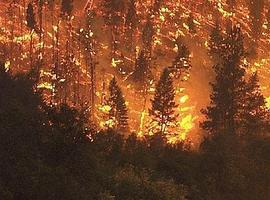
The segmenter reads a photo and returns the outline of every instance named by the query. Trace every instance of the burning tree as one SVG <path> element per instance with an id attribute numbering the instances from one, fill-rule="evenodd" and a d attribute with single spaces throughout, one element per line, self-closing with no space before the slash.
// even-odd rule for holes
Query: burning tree
<path id="1" fill-rule="evenodd" d="M 120 87 L 119 87 L 115 78 L 115 77 L 110 81 L 109 90 L 109 95 L 108 104 L 110 108 L 109 113 L 109 119 L 111 122 L 111 127 L 120 131 L 124 131 L 128 130 L 128 112 L 125 100 L 122 92 Z"/>
<path id="2" fill-rule="evenodd" d="M 180 42 L 180 38 L 176 40 L 177 50 L 177 54 L 172 64 L 169 68 L 170 71 L 176 79 L 178 79 L 182 76 L 183 79 L 187 78 L 184 76 L 188 74 L 191 67 L 190 51 L 189 50 L 185 45 Z"/>
<path id="3" fill-rule="evenodd" d="M 89 9 L 85 11 L 85 22 L 83 26 L 78 30 L 79 56 L 79 60 L 82 52 L 83 53 L 83 57 L 87 68 L 89 84 L 90 88 L 89 89 L 89 94 L 86 95 L 90 97 L 89 98 L 90 114 L 93 121 L 94 121 L 96 98 L 96 68 L 97 62 L 96 58 L 97 50 L 97 43 L 96 36 L 94 32 L 94 21 L 96 14 L 95 12 Z M 77 79 L 78 84 L 79 82 L 80 76 L 78 74 Z"/>
<path id="4" fill-rule="evenodd" d="M 74 94 L 71 89 L 73 83 L 72 82 L 72 77 L 74 70 L 74 54 L 72 46 L 73 35 L 72 34 L 72 21 L 73 1 L 71 0 L 62 0 L 61 7 L 61 16 L 64 21 L 65 19 L 66 25 L 66 33 L 65 52 L 63 56 L 62 57 L 61 65 L 62 69 L 61 68 L 62 76 L 62 92 L 63 96 L 62 98 L 64 103 L 66 103 L 71 100 L 69 97 Z M 75 99 L 74 99 L 73 100 L 74 105 L 76 101 Z"/>
<path id="5" fill-rule="evenodd" d="M 37 31 L 37 23 L 35 17 L 34 8 L 32 3 L 29 3 L 27 9 L 26 17 L 27 25 L 30 31 L 30 52 L 29 50 L 30 58 L 30 64 L 32 68 L 33 66 L 32 67 L 33 64 L 33 35 L 34 31 Z"/>
<path id="6" fill-rule="evenodd" d="M 240 28 L 234 27 L 229 34 L 224 40 L 224 44 L 221 50 L 222 60 L 214 67 L 216 74 L 216 82 L 211 84 L 213 88 L 213 92 L 211 96 L 211 105 L 206 108 L 203 112 L 206 116 L 206 121 L 202 123 L 202 127 L 210 133 L 213 134 L 229 133 L 238 135 L 243 134 L 250 134 L 262 131 L 258 127 L 264 128 L 268 126 L 269 114 L 265 104 L 265 100 L 260 91 L 258 83 L 258 78 L 256 74 L 252 75 L 248 82 L 245 81 L 246 70 L 246 66 L 241 63 L 244 55 L 243 38 Z"/>
<path id="7" fill-rule="evenodd" d="M 28 1 L 12 1 L 0 4 L 12 11 L 8 16 L 5 10 L 0 17 L 3 24 L 0 31 L 1 44 L 6 48 L 2 51 L 10 51 L 6 65 L 15 73 L 28 70 L 27 65 L 23 65 L 24 60 L 35 62 L 39 55 L 44 58 L 38 87 L 43 89 L 44 98 L 55 104 L 65 102 L 77 108 L 89 102 L 89 110 L 97 108 L 99 98 L 106 96 L 101 84 L 97 81 L 102 77 L 105 85 L 109 82 L 107 78 L 115 75 L 119 72 L 108 67 L 103 72 L 101 68 L 96 67 L 97 63 L 103 66 L 109 65 L 108 54 L 110 50 L 107 41 L 111 35 L 102 34 L 104 22 L 112 33 L 116 52 L 112 65 L 117 68 L 123 63 L 127 69 L 121 75 L 123 82 L 132 78 L 133 84 L 128 86 L 132 91 L 125 97 L 130 99 L 134 92 L 141 91 L 140 98 L 144 99 L 144 104 L 138 104 L 132 99 L 130 103 L 134 111 L 131 117 L 140 122 L 132 124 L 132 129 L 138 129 L 145 130 L 145 116 L 147 112 L 150 94 L 154 88 L 150 86 L 155 78 L 160 66 L 168 66 L 172 76 L 186 80 L 191 64 L 190 51 L 194 52 L 194 68 L 199 63 L 204 62 L 207 66 L 208 56 L 198 56 L 204 54 L 204 46 L 208 31 L 215 19 L 214 12 L 218 13 L 220 25 L 217 25 L 211 33 L 209 45 L 210 49 L 210 55 L 216 64 L 218 63 L 217 68 L 223 65 L 223 60 L 227 59 L 228 51 L 226 47 L 226 32 L 221 31 L 221 27 L 225 25 L 227 20 L 238 21 L 245 26 L 245 34 L 249 33 L 251 24 L 243 22 L 249 19 L 241 14 L 247 14 L 249 4 L 243 4 L 234 0 L 214 1 L 205 1 L 203 6 L 201 2 L 191 1 L 178 2 L 159 0 L 148 1 L 128 0 L 116 0 L 88 1 L 88 6 L 84 7 L 83 13 L 77 12 L 73 16 L 73 6 L 80 8 L 81 2 L 70 0 L 35 0 L 28 5 Z M 178 113 L 187 112 L 191 117 L 201 105 L 202 99 L 192 105 L 185 104 L 185 108 L 180 108 Z M 187 85 L 176 89 L 176 97 L 180 102 L 185 99 L 180 97 L 180 93 L 191 92 L 188 96 L 192 98 L 195 96 Z M 171 46 L 177 37 L 187 40 L 186 45 L 179 40 L 176 41 L 177 53 L 173 52 Z M 30 41 L 30 34 L 25 31 L 28 27 L 33 37 L 30 53 L 24 53 Z M 188 34 L 188 26 L 190 31 L 194 28 L 198 35 L 198 40 L 194 41 L 189 37 L 193 34 Z M 252 22 L 258 14 L 263 16 L 263 12 L 250 12 Z M 255 5 L 253 1 L 249 0 L 252 4 L 253 8 L 261 10 L 261 5 Z M 205 68 L 194 71 L 195 78 L 199 70 L 211 71 Z M 238 10 L 239 6 L 244 6 L 243 13 Z M 130 66 L 134 66 L 134 70 L 130 77 L 131 71 Z M 266 40 L 260 40 L 259 44 L 268 42 Z M 157 67 L 153 64 L 153 60 L 157 60 Z M 27 18 L 27 27 L 25 25 L 24 18 Z M 135 55 L 135 46 L 139 53 Z M 249 37 L 244 41 L 249 43 Z M 191 83 L 191 88 L 197 83 Z M 197 23 L 200 28 L 196 30 Z M 97 111 L 94 115 L 98 117 Z M 173 80 L 178 84 L 178 80 Z M 267 24 L 262 27 L 266 28 Z"/>
<path id="8" fill-rule="evenodd" d="M 202 127 L 206 130 L 211 134 L 223 133 L 227 133 L 236 134 L 239 127 L 240 120 L 239 115 L 243 107 L 245 80 L 244 81 L 245 70 L 241 64 L 241 60 L 243 57 L 244 52 L 243 41 L 243 37 L 239 27 L 233 27 L 230 33 L 225 39 L 225 44 L 222 49 L 225 54 L 222 53 L 223 57 L 221 62 L 214 66 L 214 69 L 216 73 L 216 78 L 215 83 L 211 83 L 213 90 L 211 97 L 211 101 L 210 105 L 202 112 L 206 116 L 206 120 L 202 123 Z"/>
<path id="9" fill-rule="evenodd" d="M 134 43 L 134 34 L 139 23 L 139 18 L 137 12 L 136 4 L 136 0 L 130 0 L 129 5 L 128 3 L 128 7 L 127 14 L 125 19 L 126 33 L 127 43 L 128 47 L 132 50 Z"/>
<path id="10" fill-rule="evenodd" d="M 39 58 L 39 65 L 42 65 L 43 53 L 44 44 L 43 35 L 43 8 L 45 4 L 45 1 L 43 0 L 38 0 L 38 10 L 39 26 L 39 56 L 38 54 Z"/>
<path id="11" fill-rule="evenodd" d="M 151 72 L 149 68 L 148 60 L 146 56 L 144 51 L 141 51 L 137 59 L 136 58 L 134 73 L 133 71 L 132 77 L 135 83 L 138 84 L 142 85 L 144 87 L 148 86 L 147 85 L 147 83 L 151 74 Z"/>
<path id="12" fill-rule="evenodd" d="M 269 130 L 270 116 L 269 110 L 266 106 L 266 102 L 264 96 L 262 95 L 259 83 L 259 80 L 257 72 L 252 74 L 248 81 L 246 85 L 245 102 L 243 112 L 241 117 L 243 120 L 243 133 L 248 136 L 248 137 L 261 135 L 265 133 Z"/>
<path id="13" fill-rule="evenodd" d="M 212 59 L 215 63 L 219 61 L 220 61 L 222 55 L 221 55 L 224 42 L 224 38 L 223 37 L 221 28 L 219 23 L 217 21 L 215 25 L 215 26 L 212 30 L 210 34 L 209 45 L 209 54 Z"/>
<path id="14" fill-rule="evenodd" d="M 164 136 L 167 132 L 168 127 L 173 126 L 176 122 L 177 116 L 175 113 L 175 109 L 177 106 L 174 100 L 175 96 L 175 92 L 173 84 L 173 81 L 169 71 L 167 68 L 165 68 L 156 86 L 156 89 L 154 97 L 151 101 L 152 103 L 152 108 L 148 110 L 151 117 L 152 115 L 152 122 L 156 124 L 157 124 L 157 133 L 159 133 Z"/>
<path id="15" fill-rule="evenodd" d="M 103 15 L 105 22 L 108 27 L 110 27 L 111 37 L 111 54 L 112 58 L 114 58 L 116 53 L 117 47 L 117 38 L 120 31 L 120 28 L 118 28 L 123 26 L 123 18 L 125 14 L 125 9 L 126 5 L 124 0 L 103 0 L 102 4 L 103 10 Z"/>

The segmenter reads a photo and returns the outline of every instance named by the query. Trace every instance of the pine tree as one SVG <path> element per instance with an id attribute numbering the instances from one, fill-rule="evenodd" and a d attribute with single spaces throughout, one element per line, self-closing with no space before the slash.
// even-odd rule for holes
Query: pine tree
<path id="1" fill-rule="evenodd" d="M 211 195 L 210 199 L 218 199 L 217 194 L 232 194 L 236 187 L 238 192 L 242 190 L 244 181 L 244 175 L 238 163 L 243 162 L 242 142 L 239 136 L 242 130 L 243 119 L 242 114 L 243 114 L 246 95 L 245 68 L 241 61 L 244 55 L 243 38 L 240 28 L 234 26 L 224 39 L 222 47 L 219 52 L 222 57 L 214 66 L 214 69 L 216 73 L 216 78 L 214 83 L 211 83 L 212 89 L 212 93 L 210 97 L 210 105 L 204 110 L 202 112 L 205 116 L 205 120 L 201 125 L 204 130 L 209 134 L 202 144 L 200 149 L 203 153 L 204 161 L 210 165 L 205 168 L 202 168 L 203 175 L 208 184 L 212 185 L 215 191 L 209 195 Z M 226 180 L 225 182 L 219 183 L 220 178 Z M 228 199 L 228 197 L 221 197 L 221 199 Z M 233 196 L 229 198 L 234 199 Z"/>
<path id="2" fill-rule="evenodd" d="M 215 26 L 212 30 L 210 34 L 209 45 L 209 54 L 211 58 L 215 63 L 220 61 L 220 60 L 222 57 L 222 51 L 224 40 L 223 36 L 221 31 L 222 31 L 218 22 L 216 22 Z"/>
<path id="3" fill-rule="evenodd" d="M 136 59 L 134 73 L 133 71 L 132 77 L 134 81 L 137 84 L 139 84 L 145 87 L 147 86 L 147 83 L 151 75 L 150 69 L 149 68 L 149 64 L 145 54 L 144 51 L 141 51 L 138 58 Z"/>
<path id="4" fill-rule="evenodd" d="M 175 96 L 175 92 L 173 84 L 173 81 L 169 71 L 167 68 L 165 68 L 156 86 L 155 94 L 153 99 L 151 100 L 152 104 L 152 108 L 149 111 L 150 116 L 152 116 L 152 121 L 158 125 L 158 132 L 156 133 L 159 133 L 163 135 L 165 134 L 168 128 L 176 122 L 177 115 L 175 113 L 175 109 L 177 106 L 174 100 Z"/>
<path id="5" fill-rule="evenodd" d="M 110 81 L 109 90 L 110 95 L 108 101 L 108 105 L 110 106 L 109 117 L 112 122 L 113 120 L 113 128 L 114 128 L 120 131 L 126 131 L 128 128 L 128 112 L 125 100 L 122 93 L 121 88 L 119 87 L 115 78 L 114 78 Z"/>
<path id="6" fill-rule="evenodd" d="M 184 78 L 185 76 L 189 74 L 189 70 L 191 69 L 191 62 L 189 49 L 183 44 L 181 43 L 179 39 L 177 39 L 176 44 L 178 48 L 177 54 L 172 64 L 169 68 L 170 71 L 176 79 L 179 79 L 180 77 Z"/>
<path id="7" fill-rule="evenodd" d="M 224 45 L 222 51 L 226 53 L 221 63 L 216 64 L 214 67 L 216 74 L 216 78 L 215 83 L 211 83 L 213 91 L 210 97 L 211 101 L 210 105 L 204 110 L 201 112 L 206 116 L 206 120 L 202 124 L 202 128 L 211 134 L 224 133 L 238 134 L 237 129 L 239 128 L 241 111 L 243 110 L 243 107 L 245 95 L 245 79 L 244 81 L 245 70 L 243 65 L 240 64 L 244 54 L 243 37 L 240 28 L 234 26 L 231 31 L 224 41 Z"/>
<path id="8" fill-rule="evenodd" d="M 257 72 L 253 74 L 252 74 L 248 81 L 246 85 L 246 91 L 245 89 L 246 94 L 244 107 L 242 115 L 243 123 L 243 132 L 242 134 L 249 136 L 257 136 L 266 132 L 268 127 L 269 127 L 269 111 L 266 105 L 265 99 L 261 92 L 258 75 Z"/>

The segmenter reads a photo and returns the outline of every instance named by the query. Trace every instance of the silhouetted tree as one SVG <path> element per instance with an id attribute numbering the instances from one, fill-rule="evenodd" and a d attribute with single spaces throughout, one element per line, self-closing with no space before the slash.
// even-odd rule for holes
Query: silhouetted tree
<path id="1" fill-rule="evenodd" d="M 215 26 L 212 30 L 210 34 L 209 43 L 209 54 L 210 56 L 213 60 L 216 63 L 220 61 L 221 61 L 222 57 L 224 40 L 221 30 L 222 31 L 220 26 L 218 22 L 216 22 Z"/>
<path id="2" fill-rule="evenodd" d="M 178 48 L 177 54 L 172 64 L 169 68 L 170 71 L 175 78 L 178 79 L 181 77 L 182 79 L 186 78 L 184 77 L 189 74 L 189 70 L 191 69 L 191 62 L 189 49 L 177 39 L 176 44 Z"/>
<path id="3" fill-rule="evenodd" d="M 126 103 L 121 90 L 117 83 L 116 79 L 114 78 L 110 81 L 109 90 L 109 94 L 108 105 L 110 106 L 109 117 L 113 122 L 113 128 L 114 128 L 121 131 L 126 131 L 128 128 L 128 111 L 126 105 Z"/>
<path id="4" fill-rule="evenodd" d="M 245 66 L 241 61 L 244 55 L 243 37 L 239 28 L 233 27 L 229 34 L 224 39 L 220 52 L 221 58 L 218 63 L 214 68 L 216 73 L 216 81 L 212 84 L 213 91 L 210 97 L 211 101 L 210 105 L 203 112 L 207 119 L 202 123 L 202 127 L 211 135 L 203 141 L 200 149 L 202 153 L 201 163 L 199 166 L 199 176 L 202 182 L 199 187 L 202 194 L 206 195 L 208 199 L 241 199 L 239 198 L 253 199 L 253 184 L 248 180 L 253 179 L 253 174 L 256 170 L 255 168 L 246 166 L 252 166 L 253 161 L 248 158 L 245 151 L 247 140 L 243 140 L 240 134 L 245 134 L 249 136 L 253 136 L 259 133 L 263 133 L 267 126 L 268 116 L 268 111 L 265 106 L 265 103 L 258 84 L 258 78 L 256 74 L 252 75 L 248 82 L 245 81 Z"/>
<path id="5" fill-rule="evenodd" d="M 141 51 L 137 59 L 136 58 L 134 73 L 133 71 L 132 77 L 134 81 L 138 84 L 142 85 L 144 87 L 148 86 L 147 85 L 147 83 L 151 75 L 151 72 L 150 72 L 148 60 L 144 52 L 145 51 Z"/>
<path id="6" fill-rule="evenodd" d="M 203 114 L 206 116 L 206 120 L 202 123 L 202 127 L 206 130 L 211 134 L 218 134 L 225 133 L 236 134 L 239 127 L 240 120 L 239 115 L 243 108 L 244 99 L 245 95 L 244 92 L 245 82 L 244 78 L 245 72 L 244 66 L 241 64 L 241 60 L 243 57 L 244 52 L 243 41 L 243 37 L 240 28 L 236 27 L 233 27 L 230 33 L 225 39 L 223 48 L 221 49 L 223 57 L 221 62 L 214 66 L 214 69 L 216 73 L 216 78 L 215 83 L 211 83 L 213 91 L 210 97 L 211 102 L 207 109 L 203 110 Z"/>
<path id="7" fill-rule="evenodd" d="M 168 127 L 172 126 L 176 121 L 177 116 L 175 113 L 175 109 L 177 106 L 174 100 L 175 96 L 175 91 L 173 85 L 173 81 L 169 71 L 167 68 L 165 68 L 156 86 L 155 94 L 153 99 L 150 101 L 152 102 L 152 106 L 150 110 L 149 111 L 150 116 L 152 116 L 152 121 L 157 124 L 158 128 L 158 132 L 163 136 L 166 132 Z"/>
<path id="8" fill-rule="evenodd" d="M 258 136 L 262 135 L 268 131 L 269 127 L 269 117 L 270 117 L 268 108 L 266 106 L 266 102 L 264 96 L 262 95 L 259 83 L 259 79 L 257 73 L 253 73 L 255 74 L 252 74 L 248 81 L 246 85 L 246 95 L 244 103 L 244 107 L 242 116 L 241 116 L 243 120 L 243 133 L 241 133 L 248 136 Z"/>

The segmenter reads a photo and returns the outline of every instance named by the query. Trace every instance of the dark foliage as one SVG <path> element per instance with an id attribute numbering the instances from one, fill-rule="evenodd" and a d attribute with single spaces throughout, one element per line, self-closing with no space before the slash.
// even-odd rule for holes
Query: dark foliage
<path id="1" fill-rule="evenodd" d="M 136 83 L 136 87 L 138 85 L 145 87 L 147 86 L 151 76 L 151 72 L 149 66 L 149 61 L 147 57 L 147 56 L 144 51 L 141 51 L 137 59 L 136 59 L 134 72 L 133 72 L 132 77 L 133 81 Z"/>
<path id="2" fill-rule="evenodd" d="M 176 121 L 177 116 L 175 113 L 175 109 L 177 106 L 174 100 L 175 96 L 175 92 L 173 84 L 173 81 L 169 71 L 166 67 L 161 76 L 159 81 L 156 86 L 156 89 L 154 97 L 151 101 L 152 101 L 152 107 L 149 111 L 150 114 L 153 118 L 153 122 L 157 123 L 158 129 L 158 133 L 159 131 L 162 135 L 166 133 L 168 128 L 173 125 Z"/>
<path id="3" fill-rule="evenodd" d="M 109 93 L 110 95 L 108 101 L 108 105 L 110 106 L 109 117 L 113 122 L 113 128 L 114 128 L 119 131 L 126 131 L 128 128 L 128 112 L 125 100 L 120 87 L 119 87 L 115 78 L 113 78 L 110 83 L 109 88 Z"/>
<path id="4" fill-rule="evenodd" d="M 177 38 L 176 41 L 177 48 L 178 48 L 176 57 L 175 58 L 172 64 L 173 65 L 169 67 L 169 69 L 173 76 L 177 79 L 181 78 L 181 80 L 185 80 L 186 77 L 184 76 L 188 76 L 191 68 L 191 63 L 190 52 L 188 48 L 181 42 L 179 38 Z"/>
<path id="5" fill-rule="evenodd" d="M 33 90 L 35 84 L 30 74 L 13 76 L 6 71 L 1 63 L 0 74 L 0 198 L 6 200 L 27 199 L 53 200 L 102 199 L 175 200 L 193 199 L 198 200 L 216 200 L 255 199 L 268 200 L 270 196 L 269 191 L 269 183 L 270 179 L 269 140 L 266 136 L 253 135 L 245 138 L 231 134 L 218 134 L 205 140 L 198 153 L 186 150 L 182 144 L 169 145 L 162 133 L 147 137 L 139 138 L 134 133 L 126 138 L 116 131 L 110 129 L 99 132 L 94 131 L 85 117 L 85 112 L 71 108 L 66 105 L 50 106 L 44 104 L 39 94 Z M 259 100 L 261 100 L 256 84 L 256 75 L 250 78 L 250 89 L 256 93 Z M 169 71 L 165 70 L 163 79 L 168 81 Z"/>

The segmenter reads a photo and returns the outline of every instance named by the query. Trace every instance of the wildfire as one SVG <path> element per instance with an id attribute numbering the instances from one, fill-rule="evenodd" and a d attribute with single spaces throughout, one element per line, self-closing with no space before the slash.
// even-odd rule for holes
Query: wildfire
<path id="1" fill-rule="evenodd" d="M 231 17 L 233 16 L 233 13 L 231 12 L 226 11 L 224 8 L 224 6 L 221 0 L 219 0 L 217 4 L 218 11 L 222 14 L 224 18 Z"/>
<path id="2" fill-rule="evenodd" d="M 202 1 L 192 1 L 165 1 L 161 7 L 156 17 L 152 15 L 155 25 L 155 33 L 153 39 L 153 56 L 151 65 L 153 65 L 153 80 L 158 80 L 159 70 L 165 66 L 170 66 L 174 56 L 178 50 L 174 39 L 179 38 L 190 41 L 187 45 L 191 52 L 195 52 L 195 56 L 191 57 L 194 64 L 194 69 L 193 74 L 187 74 L 182 78 L 186 85 L 181 88 L 176 88 L 176 100 L 179 105 L 175 112 L 178 114 L 178 121 L 174 128 L 175 135 L 168 136 L 168 140 L 172 143 L 186 139 L 191 131 L 197 127 L 201 103 L 198 107 L 194 102 L 194 98 L 191 94 L 197 92 L 201 87 L 193 89 L 190 85 L 194 84 L 189 82 L 193 75 L 202 72 L 201 67 L 201 63 L 197 56 L 208 48 L 209 30 L 213 25 L 215 21 L 214 16 L 216 11 L 223 19 L 222 25 L 229 18 L 237 21 L 244 27 L 243 32 L 250 38 L 250 32 L 248 10 L 243 4 L 233 11 L 230 11 L 225 0 L 208 0 L 207 3 L 213 4 L 213 11 L 201 11 Z M 71 33 L 67 33 L 65 20 L 59 18 L 59 21 L 51 22 L 51 16 L 44 15 L 44 29 L 42 41 L 39 41 L 39 34 L 29 30 L 26 25 L 25 14 L 20 15 L 17 13 L 16 19 L 14 24 L 6 19 L 6 13 L 0 13 L 0 21 L 2 25 L 0 32 L 0 42 L 4 44 L 6 49 L 13 48 L 11 53 L 13 57 L 5 60 L 5 68 L 7 71 L 14 67 L 18 72 L 28 70 L 25 68 L 20 68 L 22 65 L 21 61 L 25 61 L 29 65 L 30 55 L 34 58 L 42 58 L 44 61 L 40 74 L 42 78 L 37 88 L 48 90 L 54 90 L 55 86 L 50 79 L 57 80 L 63 85 L 69 81 L 65 76 L 56 76 L 52 71 L 51 66 L 55 66 L 56 61 L 62 62 L 61 60 L 67 52 L 73 55 L 70 59 L 74 66 L 72 70 L 77 71 L 78 75 L 71 74 L 71 78 L 76 79 L 74 82 L 79 85 L 80 98 L 86 101 L 89 96 L 89 85 L 91 84 L 88 60 L 83 57 L 84 51 L 89 51 L 81 44 L 76 44 L 80 40 L 79 35 L 84 33 L 87 29 L 83 25 L 82 14 L 72 16 L 72 23 L 73 29 Z M 132 74 L 131 69 L 127 72 L 121 69 L 128 66 L 132 69 L 142 47 L 139 41 L 141 36 L 142 24 L 136 29 L 133 40 L 134 49 L 131 54 L 125 47 L 123 51 L 116 50 L 114 58 L 110 59 L 110 46 L 109 35 L 98 22 L 95 28 L 105 34 L 99 34 L 93 30 L 89 30 L 89 34 L 86 35 L 87 41 L 94 37 L 101 38 L 97 43 L 98 55 L 96 60 L 98 64 L 95 80 L 96 81 L 95 90 L 96 103 L 94 107 L 101 114 L 96 114 L 101 128 L 110 127 L 114 127 L 113 120 L 106 118 L 111 108 L 103 100 L 104 94 L 110 78 L 114 76 L 121 79 L 121 87 L 131 110 L 129 114 L 131 130 L 136 130 L 139 136 L 146 134 L 146 130 L 149 125 L 150 118 L 147 111 L 149 107 L 150 101 L 143 109 L 138 100 L 134 98 L 137 94 L 129 80 L 128 74 Z M 269 23 L 263 22 L 263 36 L 259 43 L 259 48 L 260 58 L 251 64 L 246 59 L 244 64 L 251 66 L 248 69 L 249 73 L 259 71 L 260 79 L 263 91 L 266 97 L 267 105 L 270 109 L 270 97 L 268 84 L 269 66 L 270 61 L 269 56 L 265 55 L 269 48 L 270 41 L 268 37 L 268 32 Z M 142 17 L 142 21 L 146 19 L 146 12 L 153 1 L 143 1 L 137 4 L 138 9 L 137 14 Z M 191 28 L 187 20 L 191 12 L 194 18 L 192 22 L 197 32 L 195 37 L 188 33 Z M 84 11 L 97 9 L 96 2 L 92 0 L 88 0 L 84 7 Z M 71 43 L 72 49 L 70 53 L 65 47 L 67 39 L 70 35 L 73 37 Z M 149 99 L 155 90 L 154 84 L 150 84 L 147 98 Z M 29 52 L 31 39 L 34 43 L 33 48 L 33 56 Z M 59 16 L 60 7 L 56 7 L 56 15 L 52 20 Z M 122 45 L 120 40 L 124 38 L 118 38 L 117 45 Z M 103 71 L 100 69 L 106 66 L 112 66 Z M 40 48 L 44 48 L 44 53 L 39 52 Z M 20 17 L 24 17 L 19 24 Z M 104 81 L 105 87 L 100 83 Z M 97 15 L 102 13 L 98 10 Z M 121 73 L 115 75 L 116 71 Z M 39 22 L 38 15 L 36 21 Z M 56 51 L 58 55 L 53 55 Z M 71 87 L 77 87 L 75 84 Z M 200 74 L 203 78 L 204 74 Z M 68 73 L 64 71 L 63 74 Z"/>
<path id="3" fill-rule="evenodd" d="M 54 89 L 52 84 L 48 82 L 45 82 L 38 84 L 37 88 L 42 89 L 53 90 Z"/>
<path id="4" fill-rule="evenodd" d="M 171 143 L 175 143 L 179 141 L 185 141 L 188 135 L 195 126 L 198 116 L 192 114 L 194 107 L 194 106 L 188 106 L 190 98 L 189 95 L 185 94 L 179 98 L 179 102 L 180 104 L 178 108 L 179 118 L 179 120 L 177 124 L 176 125 L 176 130 L 177 134 L 169 138 L 169 142 Z M 185 90 L 186 89 L 182 88 L 177 92 L 180 92 L 182 94 Z"/>
<path id="5" fill-rule="evenodd" d="M 188 133 L 194 128 L 195 124 L 194 125 L 196 118 L 197 120 L 197 117 L 192 115 L 193 114 L 188 114 L 187 116 L 183 117 L 181 121 L 180 122 L 180 127 L 182 130 L 181 134 L 180 135 L 181 140 L 185 140 L 187 136 Z"/>
<path id="6" fill-rule="evenodd" d="M 108 117 L 109 111 L 110 113 L 111 107 L 109 105 L 105 104 L 97 106 L 99 111 L 100 111 L 101 115 L 100 117 L 99 115 L 99 125 L 102 129 L 105 128 L 112 128 L 114 125 L 114 121 L 113 119 L 109 119 Z"/>

